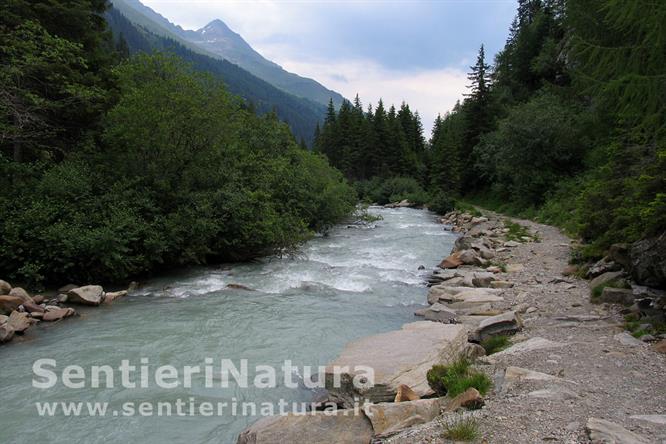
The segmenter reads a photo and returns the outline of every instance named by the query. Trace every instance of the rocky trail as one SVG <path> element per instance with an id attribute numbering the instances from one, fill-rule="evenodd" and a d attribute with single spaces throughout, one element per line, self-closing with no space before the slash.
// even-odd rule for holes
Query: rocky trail
<path id="1" fill-rule="evenodd" d="M 291 415 L 262 419 L 241 433 L 238 443 L 277 443 L 307 436 L 307 442 L 366 443 L 442 443 L 461 440 L 489 443 L 535 443 L 539 442 L 628 444 L 666 442 L 666 337 L 647 334 L 638 339 L 625 330 L 625 315 L 642 316 L 646 311 L 663 318 L 663 292 L 632 284 L 629 275 L 608 257 L 591 267 L 592 282 L 576 277 L 576 269 L 568 264 L 573 242 L 556 228 L 487 212 L 481 217 L 455 212 L 441 219 L 446 228 L 461 233 L 450 256 L 445 258 L 429 279 L 428 306 L 415 312 L 417 322 L 406 323 L 401 329 L 352 341 L 328 367 L 326 375 L 327 397 L 321 400 L 336 405 L 332 411 L 318 411 L 305 418 Z M 490 390 L 472 385 L 457 396 L 438 396 L 430 382 L 429 370 L 438 365 L 453 369 L 462 359 L 473 363 L 472 372 L 483 372 L 493 384 Z M 337 371 L 334 365 L 370 365 L 375 371 L 373 386 L 354 385 L 361 375 L 353 370 Z M 623 301 L 624 305 L 591 302 L 591 287 L 598 290 L 596 301 Z M 336 375 L 348 382 L 341 387 L 330 384 Z M 499 338 L 503 343 L 494 350 L 488 345 Z M 467 435 L 458 437 L 453 431 L 460 433 L 468 425 Z"/>
<path id="2" fill-rule="evenodd" d="M 513 287 L 501 290 L 501 302 L 493 302 L 493 309 L 501 311 L 514 310 L 522 317 L 522 330 L 511 337 L 512 346 L 504 351 L 477 359 L 477 367 L 493 378 L 494 390 L 485 398 L 485 407 L 475 412 L 483 442 L 512 443 L 556 442 L 568 443 L 593 442 L 623 443 L 666 442 L 666 355 L 658 352 L 664 345 L 663 341 L 652 346 L 624 332 L 624 318 L 620 306 L 590 303 L 590 289 L 588 281 L 569 275 L 568 263 L 572 241 L 555 228 L 524 220 L 512 220 L 528 229 L 537 240 L 518 243 L 509 242 L 496 249 L 493 262 L 502 263 L 507 271 L 495 274 L 496 279 L 512 283 Z M 442 436 L 444 417 L 427 424 L 413 428 L 390 438 L 384 442 L 447 442 Z M 497 226 L 502 217 L 485 212 L 489 221 L 479 224 L 488 227 Z M 469 232 L 483 232 L 478 226 Z"/>

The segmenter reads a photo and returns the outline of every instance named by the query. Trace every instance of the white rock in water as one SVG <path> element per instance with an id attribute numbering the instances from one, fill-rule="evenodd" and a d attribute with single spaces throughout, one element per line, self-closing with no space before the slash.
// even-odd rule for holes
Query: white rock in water
<path id="1" fill-rule="evenodd" d="M 101 304 L 103 300 L 104 294 L 103 287 L 96 285 L 90 285 L 70 290 L 67 294 L 67 301 L 70 303 L 85 305 L 97 306 Z"/>

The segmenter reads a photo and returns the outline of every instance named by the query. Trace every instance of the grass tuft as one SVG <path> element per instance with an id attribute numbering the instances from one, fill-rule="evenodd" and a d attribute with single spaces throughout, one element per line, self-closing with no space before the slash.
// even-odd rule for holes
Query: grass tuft
<path id="1" fill-rule="evenodd" d="M 455 441 L 474 441 L 479 437 L 480 433 L 477 421 L 473 418 L 462 418 L 448 425 L 447 425 L 443 433 L 443 437 Z"/>
<path id="2" fill-rule="evenodd" d="M 454 397 L 470 388 L 476 388 L 483 396 L 487 393 L 493 385 L 489 377 L 483 373 L 473 369 L 469 361 L 465 359 L 461 359 L 448 366 L 437 365 L 430 369 L 427 374 L 427 380 L 433 390 L 440 396 L 448 395 L 450 397 Z"/>
<path id="3" fill-rule="evenodd" d="M 487 338 L 481 342 L 481 346 L 485 349 L 486 355 L 490 355 L 494 353 L 498 352 L 508 347 L 510 343 L 509 337 L 505 335 L 498 335 Z"/>
<path id="4" fill-rule="evenodd" d="M 504 220 L 504 225 L 509 231 L 505 234 L 506 240 L 523 241 L 522 237 L 528 237 L 531 239 L 535 239 L 535 236 L 531 234 L 529 230 L 524 226 L 509 220 Z"/>

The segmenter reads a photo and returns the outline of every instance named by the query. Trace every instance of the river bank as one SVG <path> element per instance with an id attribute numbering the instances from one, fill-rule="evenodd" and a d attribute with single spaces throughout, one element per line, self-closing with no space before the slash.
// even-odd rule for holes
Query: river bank
<path id="1" fill-rule="evenodd" d="M 242 433 L 238 443 L 269 443 L 306 433 L 311 442 L 369 442 L 403 443 L 448 442 L 456 425 L 471 420 L 475 440 L 486 442 L 597 442 L 640 443 L 655 442 L 666 438 L 664 431 L 666 396 L 664 341 L 657 337 L 638 340 L 625 331 L 625 315 L 632 310 L 611 304 L 592 304 L 590 283 L 578 277 L 568 263 L 573 242 L 555 228 L 522 220 L 511 220 L 487 211 L 482 218 L 453 212 L 442 219 L 451 231 L 464 233 L 457 241 L 452 255 L 446 257 L 430 277 L 429 306 L 414 313 L 427 321 L 405 324 L 400 331 L 364 338 L 349 344 L 332 363 L 364 364 L 378 369 L 380 390 L 328 388 L 343 409 L 329 418 L 319 415 L 309 419 L 289 417 L 264 419 Z M 476 392 L 469 398 L 437 398 L 426 382 L 427 366 L 453 363 L 456 355 L 476 360 L 474 367 L 493 380 L 493 389 L 481 400 Z M 350 395 L 363 395 L 371 401 L 353 421 L 346 414 Z M 506 343 L 494 350 L 482 349 L 476 343 L 498 335 L 506 338 Z M 475 411 L 459 409 L 472 398 Z M 459 341 L 461 328 L 466 332 L 467 345 Z M 619 292 L 609 287 L 607 297 Z"/>

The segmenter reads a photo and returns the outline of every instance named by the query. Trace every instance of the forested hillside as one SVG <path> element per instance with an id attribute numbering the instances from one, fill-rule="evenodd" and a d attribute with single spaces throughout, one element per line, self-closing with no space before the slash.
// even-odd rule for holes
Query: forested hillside
<path id="1" fill-rule="evenodd" d="M 174 54 L 200 71 L 209 73 L 222 80 L 230 92 L 244 98 L 252 108 L 261 114 L 275 111 L 278 117 L 289 124 L 292 131 L 299 141 L 303 141 L 308 145 L 312 145 L 312 134 L 317 124 L 323 120 L 325 113 L 325 107 L 309 100 L 296 97 L 266 82 L 227 60 L 216 59 L 192 50 L 178 41 L 155 34 L 144 28 L 135 25 L 115 8 L 110 8 L 106 15 L 107 20 L 119 50 L 128 54 L 163 52 Z"/>
<path id="2" fill-rule="evenodd" d="M 589 243 L 582 255 L 598 256 L 613 243 L 627 242 L 662 233 L 666 228 L 666 63 L 666 3 L 643 0 L 629 3 L 616 0 L 569 0 L 520 0 L 507 43 L 493 62 L 489 60 L 482 45 L 469 74 L 469 89 L 463 101 L 435 121 L 430 141 L 424 149 L 419 121 L 405 104 L 397 113 L 392 107 L 387 114 L 382 103 L 364 113 L 358 101 L 353 105 L 346 102 L 336 115 L 330 108 L 324 126 L 318 133 L 316 146 L 356 184 L 363 197 L 380 202 L 410 197 L 418 203 L 430 201 L 431 208 L 442 211 L 452 208 L 454 199 L 560 225 Z"/>
<path id="3" fill-rule="evenodd" d="M 218 78 L 200 72 L 173 55 L 139 55 L 126 59 L 127 47 L 120 41 L 115 44 L 104 17 L 107 5 L 103 0 L 33 2 L 14 0 L 0 6 L 0 170 L 6 179 L 0 190 L 0 243 L 4 247 L 0 260 L 0 276 L 34 285 L 72 281 L 81 282 L 118 281 L 173 266 L 225 260 L 241 260 L 291 250 L 310 236 L 345 218 L 353 209 L 356 197 L 339 172 L 330 167 L 324 158 L 300 148 L 287 126 L 270 113 L 259 117 L 239 98 L 231 94 Z"/>
<path id="4" fill-rule="evenodd" d="M 596 256 L 613 243 L 634 241 L 644 236 L 659 234 L 666 229 L 666 30 L 666 3 L 643 0 L 632 2 L 613 0 L 520 0 L 517 14 L 505 47 L 490 67 L 482 49 L 470 75 L 471 88 L 466 100 L 436 123 L 432 141 L 433 186 L 456 195 L 473 196 L 473 200 L 511 212 L 530 216 L 561 225 L 591 243 L 585 253 Z"/>

